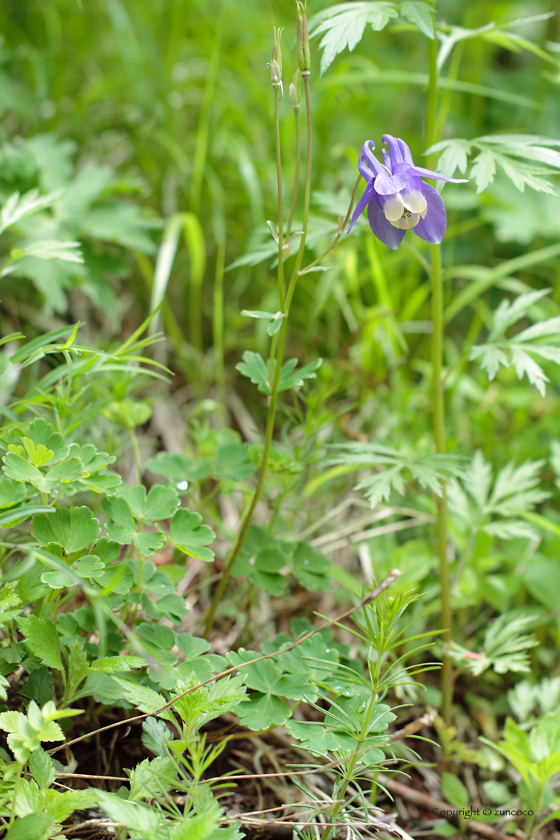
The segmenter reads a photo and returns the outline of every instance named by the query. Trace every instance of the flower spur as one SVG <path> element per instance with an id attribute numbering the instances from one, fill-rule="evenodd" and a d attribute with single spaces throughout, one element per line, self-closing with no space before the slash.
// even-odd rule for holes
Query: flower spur
<path id="1" fill-rule="evenodd" d="M 370 147 L 376 148 L 371 139 L 364 143 L 358 165 L 360 173 L 368 183 L 351 219 L 347 232 L 351 229 L 366 206 L 369 223 L 373 234 L 393 250 L 397 250 L 407 229 L 412 229 L 416 235 L 431 243 L 440 244 L 446 231 L 447 221 L 444 202 L 436 190 L 422 180 L 421 176 L 459 184 L 468 180 L 451 178 L 425 168 L 415 166 L 409 147 L 403 140 L 389 135 L 383 135 L 383 141 L 389 149 L 382 148 L 383 164 L 378 161 Z"/>

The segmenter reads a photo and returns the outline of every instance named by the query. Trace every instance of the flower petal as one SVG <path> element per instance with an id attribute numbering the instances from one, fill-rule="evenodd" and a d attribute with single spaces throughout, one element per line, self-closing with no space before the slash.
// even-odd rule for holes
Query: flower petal
<path id="1" fill-rule="evenodd" d="M 434 179 L 441 180 L 446 182 L 457 183 L 463 183 L 468 182 L 469 179 L 459 179 L 448 177 L 434 171 L 429 170 L 422 167 L 413 166 L 411 170 L 411 174 Z"/>
<path id="2" fill-rule="evenodd" d="M 372 140 L 367 140 L 362 147 L 362 154 L 365 159 L 370 166 L 373 172 L 376 176 L 381 172 L 385 171 L 382 165 L 377 159 L 370 148 L 371 145 L 375 150 L 375 144 Z"/>
<path id="3" fill-rule="evenodd" d="M 421 218 L 420 213 L 409 213 L 405 212 L 397 221 L 391 221 L 392 225 L 397 228 L 403 230 L 413 229 L 419 222 Z"/>
<path id="4" fill-rule="evenodd" d="M 393 195 L 407 186 L 409 178 L 408 177 L 408 166 L 407 169 L 403 171 L 391 174 L 384 170 L 377 175 L 375 181 L 375 188 L 377 193 L 381 195 Z"/>
<path id="5" fill-rule="evenodd" d="M 406 231 L 395 228 L 386 218 L 383 211 L 377 199 L 375 198 L 368 204 L 368 218 L 371 230 L 377 238 L 393 250 L 397 250 L 400 245 Z"/>
<path id="6" fill-rule="evenodd" d="M 404 141 L 389 134 L 387 134 L 382 137 L 383 143 L 387 144 L 389 148 L 389 153 L 391 160 L 391 165 L 393 173 L 395 172 L 395 166 L 399 164 L 405 164 L 412 167 L 413 163 L 412 155 L 408 146 Z"/>
<path id="7" fill-rule="evenodd" d="M 403 199 L 401 193 L 399 192 L 393 195 L 386 196 L 384 195 L 379 195 L 376 189 L 377 198 L 385 216 L 385 218 L 392 222 L 401 218 L 405 209 Z M 377 178 L 374 184 L 377 185 Z"/>
<path id="8" fill-rule="evenodd" d="M 424 194 L 424 189 L 425 185 L 419 177 L 413 175 L 409 180 L 407 185 L 400 193 L 403 199 L 404 207 L 412 213 L 424 216 L 427 209 L 427 200 Z M 377 190 L 377 181 L 376 188 Z"/>
<path id="9" fill-rule="evenodd" d="M 375 194 L 374 181 L 372 178 L 368 183 L 353 213 L 351 221 L 346 233 L 349 233 L 352 228 L 368 203 L 375 199 Z"/>
<path id="10" fill-rule="evenodd" d="M 360 173 L 364 179 L 368 182 L 375 177 L 366 159 L 361 155 L 359 159 L 358 166 Z"/>
<path id="11" fill-rule="evenodd" d="M 425 218 L 421 219 L 413 229 L 415 234 L 426 241 L 435 244 L 441 243 L 447 227 L 447 221 L 445 207 L 443 200 L 434 188 L 427 184 L 423 184 L 423 191 L 428 203 Z"/>

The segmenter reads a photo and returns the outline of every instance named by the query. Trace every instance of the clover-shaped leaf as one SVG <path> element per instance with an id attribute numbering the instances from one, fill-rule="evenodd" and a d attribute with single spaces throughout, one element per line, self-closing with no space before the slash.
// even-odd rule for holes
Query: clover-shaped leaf
<path id="1" fill-rule="evenodd" d="M 301 541 L 297 545 L 293 555 L 293 573 L 303 587 L 309 591 L 316 591 L 327 590 L 331 584 L 327 574 L 331 564 L 327 557 L 305 541 Z"/>
<path id="2" fill-rule="evenodd" d="M 210 527 L 202 524 L 202 516 L 185 508 L 181 508 L 174 514 L 170 524 L 170 542 L 187 555 L 209 562 L 214 559 L 214 552 L 210 549 L 203 547 L 215 540 L 215 534 Z"/>
<path id="3" fill-rule="evenodd" d="M 67 555 L 84 550 L 97 538 L 101 530 L 98 520 L 94 516 L 89 507 L 81 506 L 70 510 L 66 508 L 58 508 L 53 514 L 36 514 L 32 520 L 32 534 L 41 544 L 46 545 L 51 542 L 60 544 Z"/>
<path id="4" fill-rule="evenodd" d="M 152 487 L 147 495 L 145 487 L 141 485 L 123 488 L 119 493 L 120 497 L 126 500 L 135 518 L 150 523 L 155 521 L 168 519 L 173 515 L 179 504 L 178 494 L 175 488 L 168 484 L 157 484 Z"/>

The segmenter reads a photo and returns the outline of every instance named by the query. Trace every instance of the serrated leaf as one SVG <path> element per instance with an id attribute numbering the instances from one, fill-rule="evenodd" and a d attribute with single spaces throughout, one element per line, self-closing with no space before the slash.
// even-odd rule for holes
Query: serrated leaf
<path id="1" fill-rule="evenodd" d="M 27 696 L 36 701 L 39 706 L 42 706 L 54 697 L 55 689 L 52 673 L 44 664 L 30 673 L 28 678 L 24 684 L 24 692 Z"/>
<path id="2" fill-rule="evenodd" d="M 236 369 L 258 386 L 258 390 L 262 393 L 270 393 L 269 376 L 269 370 L 263 358 L 257 353 L 253 351 L 245 351 L 242 356 L 243 361 L 236 366 Z"/>
<path id="3" fill-rule="evenodd" d="M 83 506 L 71 509 L 59 508 L 52 514 L 38 514 L 32 518 L 32 534 L 41 544 L 46 545 L 52 541 L 62 546 L 67 555 L 83 550 L 96 540 L 101 530 L 98 520 L 94 516 L 89 507 Z"/>
<path id="4" fill-rule="evenodd" d="M 48 789 L 55 779 L 56 775 L 52 760 L 49 754 L 39 747 L 30 754 L 29 761 L 29 769 L 33 777 L 41 790 Z"/>
<path id="5" fill-rule="evenodd" d="M 5 836 L 4 840 L 45 840 L 50 834 L 50 829 L 54 821 L 50 815 L 37 813 L 30 813 L 23 817 L 17 818 L 11 826 Z"/>
<path id="6" fill-rule="evenodd" d="M 28 244 L 23 247 L 12 250 L 10 256 L 14 261 L 25 256 L 29 256 L 47 260 L 59 259 L 65 261 L 77 263 L 83 263 L 84 261 L 79 242 L 73 241 L 39 240 Z"/>
<path id="7" fill-rule="evenodd" d="M 25 217 L 33 214 L 53 205 L 60 194 L 59 192 L 53 192 L 41 197 L 38 189 L 33 189 L 20 196 L 19 192 L 12 193 L 5 202 L 0 210 L 0 234 L 9 227 Z"/>
<path id="8" fill-rule="evenodd" d="M 46 665 L 59 671 L 63 670 L 59 637 L 53 622 L 31 615 L 26 618 L 21 617 L 17 618 L 18 627 L 24 636 L 26 644 L 39 659 Z"/>
<path id="9" fill-rule="evenodd" d="M 158 833 L 159 815 L 157 810 L 121 799 L 118 795 L 99 790 L 97 792 L 98 804 L 113 821 L 127 828 L 138 832 L 149 840 L 156 840 Z"/>
<path id="10" fill-rule="evenodd" d="M 212 684 L 209 688 L 201 687 L 177 699 L 174 706 L 189 731 L 197 730 L 206 723 L 235 708 L 245 697 L 246 689 L 241 676 L 237 676 L 230 678 L 224 678 Z M 179 681 L 173 695 L 179 695 L 184 691 L 196 685 L 195 677 L 188 681 Z"/>
<path id="11" fill-rule="evenodd" d="M 114 673 L 130 671 L 136 669 L 146 667 L 146 662 L 142 657 L 131 655 L 124 655 L 122 656 L 110 656 L 99 659 L 91 663 L 90 668 L 92 670 L 110 674 Z"/>
<path id="12" fill-rule="evenodd" d="M 397 17 L 397 11 L 394 4 L 389 2 L 348 2 L 333 6 L 313 16 L 309 24 L 311 38 L 323 35 L 319 48 L 324 50 L 321 61 L 320 72 L 321 77 L 337 55 L 347 48 L 352 51 L 362 38 L 365 28 L 369 24 L 375 32 L 383 29 L 391 19 Z"/>
<path id="13" fill-rule="evenodd" d="M 426 3 L 415 0 L 407 0 L 407 2 L 403 2 L 400 7 L 399 16 L 411 22 L 425 35 L 432 40 L 434 39 L 434 8 Z"/>
<path id="14" fill-rule="evenodd" d="M 129 771 L 130 781 L 130 800 L 135 801 L 143 798 L 154 799 L 161 793 L 170 790 L 174 785 L 177 772 L 175 761 L 170 757 L 157 757 L 153 759 L 146 759 L 139 763 L 133 770 Z"/>
<path id="15" fill-rule="evenodd" d="M 121 688 L 123 697 L 136 708 L 143 712 L 152 714 L 165 705 L 166 701 L 164 697 L 148 687 L 120 677 L 114 676 L 112 678 Z M 169 708 L 158 714 L 158 717 L 175 724 L 175 719 Z"/>
<path id="16" fill-rule="evenodd" d="M 488 150 L 479 153 L 473 162 L 470 175 L 475 181 L 477 186 L 477 193 L 481 193 L 490 184 L 494 181 L 496 169 L 496 159 L 494 153 Z"/>
<path id="17" fill-rule="evenodd" d="M 89 665 L 87 655 L 80 642 L 76 640 L 70 647 L 68 651 L 67 665 L 68 677 L 68 696 L 72 697 L 77 690 L 80 684 L 86 677 L 89 671 Z"/>
<path id="18" fill-rule="evenodd" d="M 168 745 L 175 739 L 163 720 L 158 720 L 152 716 L 143 722 L 142 741 L 143 745 L 150 751 L 161 757 L 166 757 L 169 752 Z"/>

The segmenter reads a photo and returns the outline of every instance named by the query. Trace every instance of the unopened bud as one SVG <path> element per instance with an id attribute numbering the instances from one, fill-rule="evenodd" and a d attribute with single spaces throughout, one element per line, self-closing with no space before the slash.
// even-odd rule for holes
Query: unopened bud
<path id="1" fill-rule="evenodd" d="M 299 99 L 295 85 L 292 82 L 289 87 L 289 98 L 293 108 L 296 110 L 300 107 L 299 103 Z"/>
<path id="2" fill-rule="evenodd" d="M 292 106 L 294 110 L 298 110 L 300 106 L 299 97 L 300 76 L 299 69 L 295 71 L 292 81 L 289 87 L 289 98 Z"/>
<path id="3" fill-rule="evenodd" d="M 282 68 L 282 58 L 280 42 L 281 36 L 283 29 L 274 27 L 274 44 L 270 62 L 265 65 L 266 68 L 270 67 L 271 71 L 271 80 L 273 89 L 279 90 L 278 101 L 280 101 L 283 97 Z"/>
<path id="4" fill-rule="evenodd" d="M 306 1 L 296 0 L 297 4 L 297 44 L 298 66 L 303 76 L 309 76 L 311 67 L 308 28 L 306 12 Z"/>
<path id="5" fill-rule="evenodd" d="M 280 82 L 282 75 L 282 63 L 281 40 L 281 35 L 283 31 L 283 28 L 278 28 L 274 27 L 274 43 L 272 55 L 272 61 L 277 63 L 279 70 L 280 78 Z"/>

